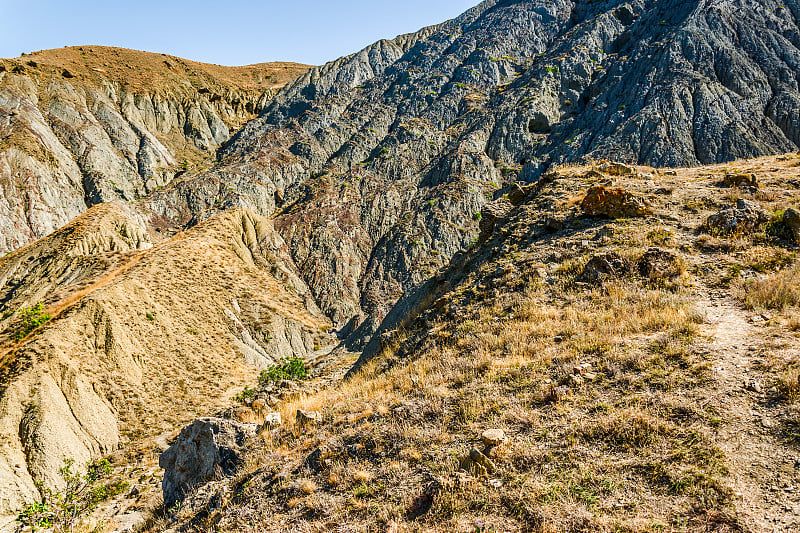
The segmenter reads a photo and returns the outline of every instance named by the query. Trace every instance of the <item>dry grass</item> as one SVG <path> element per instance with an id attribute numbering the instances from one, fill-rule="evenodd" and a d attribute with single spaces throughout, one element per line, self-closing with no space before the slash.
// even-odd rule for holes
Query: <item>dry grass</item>
<path id="1" fill-rule="evenodd" d="M 769 309 L 782 310 L 800 305 L 800 265 L 789 268 L 756 280 L 749 280 L 738 283 L 735 288 L 735 293 L 747 309 Z"/>
<path id="2" fill-rule="evenodd" d="M 569 220 L 586 185 L 577 169 L 570 167 L 571 179 L 559 181 L 504 223 L 501 234 L 475 249 L 447 273 L 457 286 L 434 295 L 394 333 L 385 350 L 346 382 L 282 403 L 283 427 L 268 433 L 250 452 L 248 466 L 232 484 L 237 493 L 197 528 L 201 530 L 254 531 L 252 524 L 273 531 L 382 531 L 395 526 L 408 531 L 475 532 L 481 523 L 497 531 L 568 532 L 741 531 L 730 490 L 725 456 L 714 442 L 722 420 L 715 403 L 696 400 L 714 397 L 710 359 L 700 329 L 706 318 L 696 302 L 698 285 L 718 278 L 731 268 L 750 269 L 779 280 L 793 255 L 761 237 L 743 236 L 726 239 L 695 235 L 705 218 L 724 203 L 706 199 L 722 168 L 701 179 L 689 168 L 658 184 L 675 188 L 669 204 L 695 206 L 674 219 L 614 221 Z M 576 279 L 592 254 L 611 245 L 623 256 L 633 261 L 654 245 L 682 255 L 680 273 L 670 284 L 657 284 L 634 273 L 590 287 Z M 486 428 L 503 428 L 510 441 L 491 452 L 497 470 L 480 479 L 460 471 L 460 464 Z M 325 421 L 313 429 L 295 427 L 294 416 L 297 408 L 323 411 Z M 566 223 L 556 235 L 537 233 L 543 214 L 555 211 Z M 300 496 L 293 487 L 306 479 L 315 482 L 317 491 Z M 785 374 L 784 395 L 794 394 L 795 374 Z M 792 278 L 787 277 L 780 290 L 790 291 Z M 781 197 L 764 191 L 762 202 Z"/>
<path id="3" fill-rule="evenodd" d="M 320 532 L 334 524 L 348 524 L 348 531 L 369 531 L 393 521 L 414 531 L 473 531 L 477 520 L 512 531 L 644 531 L 659 520 L 668 523 L 679 515 L 692 524 L 699 504 L 701 509 L 725 508 L 728 496 L 720 454 L 707 435 L 709 416 L 668 393 L 699 386 L 707 366 L 691 350 L 697 323 L 703 321 L 684 295 L 623 281 L 585 291 L 567 291 L 538 284 L 479 305 L 468 305 L 470 291 L 457 292 L 447 307 L 459 310 L 457 326 L 442 318 L 433 322 L 421 343 L 412 323 L 388 371 L 379 360 L 366 365 L 358 375 L 338 386 L 282 405 L 283 417 L 290 421 L 254 454 L 299 463 L 316 448 L 325 449 L 320 466 L 301 468 L 298 475 L 313 479 L 320 489 L 300 500 L 290 489 L 264 492 L 279 465 L 260 462 L 261 477 L 214 522 L 223 531 L 248 530 L 243 520 L 256 520 L 278 532 L 300 527 Z M 457 475 L 459 462 L 486 427 L 502 427 L 512 436 L 510 444 L 495 451 L 499 489 L 482 480 Z M 302 431 L 291 422 L 296 408 L 326 410 L 326 423 L 311 434 Z M 597 378 L 576 383 L 573 367 L 588 362 Z M 433 478 L 442 486 L 427 510 L 424 490 Z M 631 500 L 637 494 L 635 507 L 617 506 L 614 502 Z M 567 391 L 549 399 L 547 391 L 564 386 Z M 263 511 L 277 506 L 286 510 L 273 517 Z"/>
<path id="4" fill-rule="evenodd" d="M 261 91 L 286 84 L 308 70 L 309 65 L 281 62 L 232 67 L 201 63 L 168 55 L 104 46 L 80 46 L 38 51 L 14 60 L 5 60 L 6 62 L 17 61 L 24 65 L 26 74 L 32 75 L 54 72 L 61 78 L 63 69 L 68 69 L 74 77 L 70 81 L 90 80 L 96 83 L 108 78 L 137 90 L 141 89 L 158 90 L 174 84 L 175 80 L 186 79 L 194 84 L 208 84 L 212 88 L 224 84 L 243 91 Z M 35 69 L 26 63 L 33 60 L 39 65 Z"/>

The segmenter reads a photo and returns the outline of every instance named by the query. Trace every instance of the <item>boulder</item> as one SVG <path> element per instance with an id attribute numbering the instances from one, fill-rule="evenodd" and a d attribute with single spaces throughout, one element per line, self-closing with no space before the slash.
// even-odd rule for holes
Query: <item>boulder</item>
<path id="1" fill-rule="evenodd" d="M 506 442 L 506 438 L 505 433 L 502 429 L 490 429 L 483 432 L 481 436 L 482 441 L 485 446 L 489 447 L 493 447 L 498 446 Z"/>
<path id="2" fill-rule="evenodd" d="M 483 453 L 477 449 L 472 449 L 469 454 L 469 455 L 462 459 L 460 466 L 464 470 L 476 477 L 484 477 L 495 472 L 496 470 L 496 466 L 494 462 Z"/>
<path id="3" fill-rule="evenodd" d="M 282 418 L 280 413 L 268 413 L 265 417 L 264 422 L 264 426 L 268 428 L 273 428 L 278 427 L 282 425 Z"/>
<path id="4" fill-rule="evenodd" d="M 760 229 L 763 224 L 770 220 L 769 214 L 762 210 L 755 204 L 743 199 L 739 199 L 735 207 L 731 207 L 721 210 L 717 214 L 709 216 L 706 222 L 706 228 L 709 233 L 717 235 L 731 235 L 751 233 Z"/>
<path id="5" fill-rule="evenodd" d="M 591 283 L 600 283 L 604 281 L 608 278 L 620 277 L 629 273 L 632 269 L 629 261 L 615 252 L 611 251 L 598 254 L 592 257 L 584 268 L 580 278 L 583 281 Z"/>
<path id="6" fill-rule="evenodd" d="M 651 207 L 647 201 L 622 188 L 609 188 L 602 186 L 594 186 L 589 189 L 581 205 L 584 214 L 591 216 L 605 216 L 614 219 L 644 216 L 652 213 Z"/>
<path id="7" fill-rule="evenodd" d="M 676 254 L 670 251 L 657 248 L 650 248 L 645 253 L 637 262 L 637 268 L 640 274 L 645 277 L 651 279 L 670 279 L 678 276 L 683 272 L 684 264 L 681 258 Z"/>
<path id="8" fill-rule="evenodd" d="M 784 213 L 783 217 L 783 221 L 786 226 L 791 232 L 796 243 L 800 244 L 800 212 L 793 208 L 788 208 Z"/>
<path id="9" fill-rule="evenodd" d="M 298 409 L 296 415 L 296 421 L 299 426 L 302 427 L 318 424 L 322 421 L 322 414 L 318 411 L 306 411 Z"/>
<path id="10" fill-rule="evenodd" d="M 479 240 L 484 241 L 488 240 L 492 235 L 498 222 L 507 217 L 515 205 L 506 199 L 502 199 L 486 205 L 481 211 L 479 226 L 480 231 Z"/>
<path id="11" fill-rule="evenodd" d="M 168 508 L 180 501 L 196 486 L 213 479 L 220 472 L 224 475 L 232 475 L 242 460 L 242 448 L 246 440 L 255 435 L 257 428 L 256 424 L 246 424 L 218 418 L 200 418 L 183 429 L 175 443 L 162 453 L 159 459 L 159 466 L 165 470 L 162 486 L 164 504 Z"/>
<path id="12" fill-rule="evenodd" d="M 613 176 L 630 176 L 636 174 L 636 169 L 631 166 L 616 162 L 608 162 L 601 165 L 598 169 L 599 171 L 605 174 Z"/>
<path id="13" fill-rule="evenodd" d="M 505 433 L 502 429 L 488 429 L 481 434 L 481 439 L 485 447 L 483 453 L 487 457 L 491 455 L 492 450 L 496 447 L 504 444 L 507 440 Z"/>

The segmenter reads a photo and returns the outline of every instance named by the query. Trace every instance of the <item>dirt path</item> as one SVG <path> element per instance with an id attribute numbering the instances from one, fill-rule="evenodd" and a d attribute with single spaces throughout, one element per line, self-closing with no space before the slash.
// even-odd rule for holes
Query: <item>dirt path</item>
<path id="1" fill-rule="evenodd" d="M 765 353 L 767 336 L 766 328 L 750 322 L 747 314 L 726 295 L 712 293 L 703 304 L 707 314 L 709 342 L 708 348 L 713 364 L 714 391 L 710 400 L 719 410 L 723 423 L 718 432 L 718 444 L 725 453 L 741 519 L 754 533 L 800 533 L 800 454 L 781 443 L 777 417 L 779 408 L 768 390 L 770 380 Z"/>

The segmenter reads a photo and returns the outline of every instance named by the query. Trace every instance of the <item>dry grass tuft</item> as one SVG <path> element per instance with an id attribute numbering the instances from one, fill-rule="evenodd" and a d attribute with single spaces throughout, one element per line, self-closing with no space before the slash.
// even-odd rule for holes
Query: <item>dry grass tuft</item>
<path id="1" fill-rule="evenodd" d="M 756 280 L 749 280 L 738 283 L 734 288 L 734 293 L 748 309 L 771 309 L 782 310 L 787 308 L 800 306 L 800 264 Z"/>

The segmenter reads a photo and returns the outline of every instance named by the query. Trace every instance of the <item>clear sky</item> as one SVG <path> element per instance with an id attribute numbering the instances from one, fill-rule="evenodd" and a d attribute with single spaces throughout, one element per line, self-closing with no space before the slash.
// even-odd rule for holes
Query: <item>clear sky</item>
<path id="1" fill-rule="evenodd" d="M 225 65 L 241 65 L 269 61 L 293 61 L 318 65 L 356 51 L 377 40 L 415 31 L 422 27 L 451 19 L 476 4 L 480 0 L 288 0 L 284 1 L 224 0 L 101 0 L 0 0 L 0 57 L 17 57 L 23 52 L 77 45 L 108 45 L 169 54 L 194 60 Z"/>

